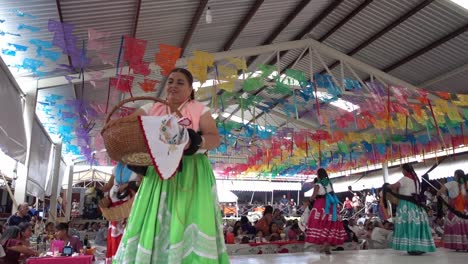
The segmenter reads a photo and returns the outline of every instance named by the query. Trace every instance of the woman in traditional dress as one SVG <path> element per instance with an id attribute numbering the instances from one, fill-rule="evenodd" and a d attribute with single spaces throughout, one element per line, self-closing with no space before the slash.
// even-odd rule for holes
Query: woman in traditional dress
<path id="1" fill-rule="evenodd" d="M 178 109 L 185 119 L 190 140 L 186 146 L 179 170 L 173 177 L 163 180 L 153 166 L 149 167 L 140 187 L 132 208 L 124 234 L 113 263 L 162 263 L 166 264 L 175 263 L 229 263 L 223 235 L 221 214 L 217 199 L 216 182 L 212 168 L 206 155 L 206 151 L 215 148 L 221 143 L 216 124 L 208 107 L 194 100 L 193 78 L 190 72 L 184 69 L 176 68 L 168 76 L 165 88 L 168 104 L 156 103 L 142 107 L 145 114 L 155 116 L 164 116 L 172 113 L 173 109 Z M 142 114 L 140 109 L 136 114 Z"/>
<path id="2" fill-rule="evenodd" d="M 387 186 L 396 193 L 399 200 L 394 221 L 394 230 L 393 239 L 391 243 L 391 247 L 396 250 L 406 251 L 411 255 L 420 255 L 429 252 L 435 252 L 435 245 L 432 236 L 427 213 L 424 208 L 425 204 L 425 200 L 419 199 L 420 187 L 419 179 L 411 164 L 404 164 L 402 167 L 404 177 L 397 182 Z"/>
<path id="3" fill-rule="evenodd" d="M 445 248 L 461 251 L 468 250 L 468 219 L 463 218 L 454 214 L 450 209 L 444 223 L 444 232 L 443 239 Z M 461 170 L 456 170 L 454 176 L 455 180 L 447 183 L 441 187 L 437 194 L 438 196 L 448 191 L 449 202 L 452 208 L 468 217 L 468 208 L 467 195 L 465 187 L 466 182 L 465 177 L 465 173 Z"/>
<path id="4" fill-rule="evenodd" d="M 102 189 L 103 192 L 109 192 L 110 208 L 119 206 L 128 201 L 135 193 L 141 181 L 139 175 L 132 171 L 124 163 L 119 163 L 113 168 L 112 175 L 106 185 Z M 107 232 L 106 255 L 106 263 L 111 263 L 116 253 L 123 235 L 125 227 L 125 220 L 115 221 L 111 219 L 109 222 L 109 227 Z"/>
<path id="5" fill-rule="evenodd" d="M 317 171 L 318 177 L 318 181 L 314 188 L 311 200 L 313 203 L 313 207 L 311 210 L 306 231 L 306 236 L 305 241 L 313 244 L 320 245 L 320 252 L 324 252 L 326 254 L 331 254 L 330 250 L 330 246 L 335 246 L 343 244 L 347 236 L 342 223 L 338 218 L 336 209 L 338 201 L 334 193 L 332 184 L 325 169 L 321 168 Z"/>

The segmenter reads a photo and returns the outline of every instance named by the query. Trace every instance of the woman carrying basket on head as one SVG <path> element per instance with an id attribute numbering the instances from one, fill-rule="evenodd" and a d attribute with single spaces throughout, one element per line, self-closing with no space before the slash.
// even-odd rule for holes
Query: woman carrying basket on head
<path id="1" fill-rule="evenodd" d="M 394 220 L 394 232 L 393 239 L 391 243 L 391 247 L 396 250 L 406 251 L 411 255 L 420 255 L 427 252 L 435 252 L 435 245 L 433 240 L 429 223 L 428 216 L 425 210 L 425 199 L 420 198 L 420 182 L 416 173 L 410 164 L 403 164 L 402 169 L 404 177 L 394 184 L 388 185 L 384 185 L 384 192 L 389 192 L 394 193 L 399 200 L 396 213 Z"/>
<path id="2" fill-rule="evenodd" d="M 145 106 L 135 114 L 143 114 L 153 116 L 165 116 L 177 110 L 184 116 L 178 122 L 185 124 L 190 140 L 185 146 L 184 153 L 178 171 L 170 178 L 164 180 L 161 174 L 163 165 L 157 167 L 149 166 L 133 204 L 132 210 L 128 220 L 125 232 L 113 263 L 230 263 L 224 242 L 220 209 L 218 205 L 216 183 L 212 168 L 206 155 L 206 151 L 215 148 L 221 143 L 216 125 L 209 109 L 201 103 L 194 100 L 193 78 L 190 72 L 184 69 L 176 68 L 169 74 L 165 87 L 167 98 L 167 104 L 157 103 Z M 152 140 L 147 136 L 147 141 Z"/>
<path id="3" fill-rule="evenodd" d="M 141 176 L 132 171 L 123 163 L 119 162 L 113 169 L 111 179 L 100 189 L 104 192 L 109 192 L 109 208 L 114 208 L 123 204 L 129 200 L 133 196 L 134 196 L 141 181 Z M 112 259 L 115 255 L 119 246 L 125 227 L 125 219 L 117 221 L 109 219 L 109 226 L 107 238 L 106 263 L 111 263 Z"/>

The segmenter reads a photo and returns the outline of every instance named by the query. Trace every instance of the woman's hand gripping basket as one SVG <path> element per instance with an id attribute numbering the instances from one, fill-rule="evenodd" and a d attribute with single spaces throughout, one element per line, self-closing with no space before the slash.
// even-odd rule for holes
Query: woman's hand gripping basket
<path id="1" fill-rule="evenodd" d="M 141 100 L 149 100 L 166 104 L 166 101 L 156 98 L 155 97 L 143 97 L 133 97 L 122 101 L 114 107 L 107 117 L 105 125 L 101 132 L 106 150 L 110 158 L 116 161 L 120 161 L 128 165 L 141 166 L 148 166 L 152 165 L 152 161 L 148 151 L 138 117 L 138 116 L 144 113 L 139 112 L 123 117 L 117 119 L 111 120 L 111 116 L 121 107 L 126 103 Z M 175 113 L 181 116 L 180 112 L 176 109 Z"/>

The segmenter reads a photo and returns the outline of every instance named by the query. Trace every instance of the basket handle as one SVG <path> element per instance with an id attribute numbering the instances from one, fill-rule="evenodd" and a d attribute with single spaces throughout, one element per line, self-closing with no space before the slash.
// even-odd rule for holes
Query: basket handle
<path id="1" fill-rule="evenodd" d="M 131 97 L 127 99 L 125 99 L 121 101 L 116 105 L 114 107 L 108 115 L 105 122 L 107 124 L 110 120 L 111 116 L 121 107 L 125 104 L 129 102 L 143 100 L 149 100 L 165 104 L 167 105 L 172 109 L 171 105 L 166 102 L 166 101 L 155 97 L 147 96 L 141 96 L 139 97 Z M 177 108 L 175 111 L 177 115 L 178 115 L 181 117 L 183 116 Z"/>

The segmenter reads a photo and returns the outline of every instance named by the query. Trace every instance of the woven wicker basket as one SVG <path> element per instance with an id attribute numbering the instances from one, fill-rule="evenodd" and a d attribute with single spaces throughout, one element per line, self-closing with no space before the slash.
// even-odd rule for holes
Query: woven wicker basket
<path id="1" fill-rule="evenodd" d="M 131 198 L 124 203 L 114 207 L 108 207 L 110 202 L 109 202 L 108 198 L 104 198 L 99 201 L 99 207 L 102 213 L 102 216 L 109 221 L 120 221 L 127 218 L 130 214 L 134 199 L 135 196 L 132 196 Z"/>
<path id="2" fill-rule="evenodd" d="M 126 164 L 138 166 L 147 166 L 152 165 L 152 161 L 148 151 L 142 130 L 138 119 L 138 115 L 134 114 L 113 120 L 110 119 L 115 112 L 126 103 L 141 100 L 150 100 L 166 104 L 166 102 L 160 99 L 152 97 L 133 97 L 122 101 L 113 108 L 106 119 L 106 123 L 101 132 L 106 150 L 110 158 L 116 161 L 120 161 Z M 178 110 L 175 111 L 177 115 L 182 116 Z M 174 107 L 168 106 L 172 109 Z"/>

